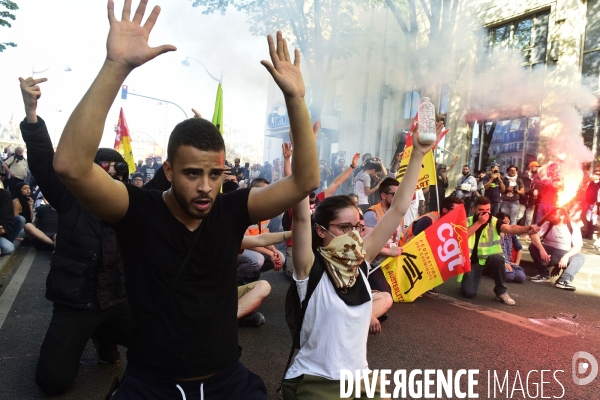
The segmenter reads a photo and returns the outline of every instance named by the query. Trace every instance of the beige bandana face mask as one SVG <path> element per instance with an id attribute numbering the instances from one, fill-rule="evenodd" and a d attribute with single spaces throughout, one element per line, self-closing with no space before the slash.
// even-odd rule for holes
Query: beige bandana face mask
<path id="1" fill-rule="evenodd" d="M 363 241 L 358 232 L 353 230 L 345 234 L 334 237 L 327 247 L 318 247 L 319 253 L 323 256 L 328 271 L 337 289 L 344 289 L 352 287 L 356 282 L 359 272 L 358 267 L 364 260 L 365 253 L 363 249 Z"/>

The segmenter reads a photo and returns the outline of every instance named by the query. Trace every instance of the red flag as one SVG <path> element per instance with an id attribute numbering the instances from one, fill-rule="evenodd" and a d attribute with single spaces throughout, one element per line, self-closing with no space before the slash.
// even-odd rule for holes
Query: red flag
<path id="1" fill-rule="evenodd" d="M 118 122 L 116 128 L 116 132 L 114 145 L 114 149 L 118 151 L 124 158 L 128 165 L 129 171 L 130 174 L 134 173 L 136 169 L 135 160 L 133 156 L 131 144 L 131 138 L 129 132 L 128 126 L 125 119 L 124 113 L 122 108 L 121 108 Z"/>

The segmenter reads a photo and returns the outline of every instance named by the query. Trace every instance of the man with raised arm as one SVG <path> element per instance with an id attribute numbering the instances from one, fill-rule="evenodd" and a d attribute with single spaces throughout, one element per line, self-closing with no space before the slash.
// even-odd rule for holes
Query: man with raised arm
<path id="1" fill-rule="evenodd" d="M 223 195 L 219 193 L 224 169 L 225 147 L 221 134 L 209 121 L 190 118 L 177 125 L 170 136 L 164 170 L 172 186 L 167 192 L 147 191 L 111 179 L 92 162 L 101 137 L 107 113 L 125 78 L 137 67 L 165 52 L 176 50 L 172 45 L 149 48 L 148 38 L 160 12 L 158 5 L 142 25 L 147 0 L 142 0 L 133 16 L 130 0 L 125 0 L 121 21 L 114 17 L 114 3 L 108 2 L 110 29 L 107 42 L 107 56 L 98 76 L 73 113 L 64 130 L 54 161 L 55 169 L 67 186 L 86 207 L 106 221 L 114 224 L 124 261 L 128 294 L 132 312 L 132 331 L 128 351 L 128 372 L 114 399 L 165 398 L 196 398 L 267 399 L 265 384 L 238 361 L 236 259 L 246 227 L 252 223 L 274 217 L 305 197 L 319 185 L 318 159 L 307 108 L 304 101 L 305 87 L 299 67 L 300 57 L 298 50 L 292 65 L 286 42 L 278 31 L 276 46 L 272 37 L 268 36 L 269 51 L 272 62 L 261 61 L 284 94 L 296 149 L 294 174 L 264 188 L 242 189 Z"/>

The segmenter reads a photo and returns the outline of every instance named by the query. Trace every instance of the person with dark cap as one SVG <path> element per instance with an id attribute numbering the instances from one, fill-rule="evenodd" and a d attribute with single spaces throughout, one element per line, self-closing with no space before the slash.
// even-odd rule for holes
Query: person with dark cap
<path id="1" fill-rule="evenodd" d="M 143 174 L 139 172 L 135 172 L 132 176 L 131 181 L 132 184 L 138 187 L 142 187 L 144 184 L 144 178 Z"/>
<path id="2" fill-rule="evenodd" d="M 58 177 L 53 168 L 54 150 L 44 120 L 36 115 L 37 101 L 41 94 L 38 84 L 47 79 L 19 78 L 27 117 L 19 125 L 29 151 L 30 169 L 45 197 L 58 214 L 58 223 L 56 247 L 52 255 L 46 286 L 46 298 L 54 303 L 52 318 L 42 345 L 36 371 L 36 383 L 44 393 L 51 396 L 65 392 L 71 385 L 76 377 L 82 353 L 90 337 L 96 346 L 99 362 L 113 364 L 120 362 L 120 354 L 116 345 L 128 345 L 131 329 L 131 311 L 127 299 L 124 268 L 115 232 L 112 227 L 93 214 L 79 202 Z M 121 154 L 112 149 L 102 148 L 97 151 L 94 162 L 108 173 L 113 179 L 122 181 L 128 178 L 128 166 Z"/>

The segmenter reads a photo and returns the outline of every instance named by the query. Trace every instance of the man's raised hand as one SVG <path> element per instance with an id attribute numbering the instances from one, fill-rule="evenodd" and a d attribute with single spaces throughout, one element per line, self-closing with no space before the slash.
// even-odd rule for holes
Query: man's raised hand
<path id="1" fill-rule="evenodd" d="M 300 54 L 298 48 L 294 52 L 294 64 L 291 63 L 286 40 L 282 38 L 282 34 L 279 30 L 276 35 L 277 39 L 277 46 L 275 47 L 274 41 L 271 35 L 267 36 L 269 51 L 271 59 L 271 63 L 265 60 L 261 61 L 261 64 L 266 67 L 283 93 L 287 98 L 299 97 L 303 98 L 305 94 L 305 85 L 300 70 Z"/>
<path id="2" fill-rule="evenodd" d="M 131 18 L 131 0 L 125 0 L 123 8 L 121 22 L 116 19 L 114 13 L 114 0 L 108 0 L 108 17 L 110 25 L 110 29 L 107 41 L 107 60 L 121 65 L 131 70 L 139 66 L 163 53 L 176 50 L 175 46 L 169 45 L 164 45 L 156 47 L 150 47 L 148 44 L 149 35 L 157 19 L 160 12 L 160 6 L 155 6 L 144 24 L 141 24 L 146 8 L 147 0 L 141 0 L 132 19 Z"/>
<path id="3" fill-rule="evenodd" d="M 202 117 L 200 113 L 196 110 L 193 108 L 192 107 L 192 111 L 194 115 L 194 117 L 192 118 L 198 119 L 202 119 Z"/>
<path id="4" fill-rule="evenodd" d="M 21 91 L 22 93 L 25 110 L 28 120 L 28 122 L 33 123 L 37 122 L 37 118 L 36 114 L 37 104 L 38 99 L 41 97 L 41 90 L 38 85 L 48 80 L 45 78 L 34 79 L 30 77 L 26 79 L 19 77 Z"/>
<path id="5" fill-rule="evenodd" d="M 284 142 L 282 145 L 282 154 L 285 160 L 286 159 L 290 159 L 292 156 L 293 152 L 292 148 L 292 144 L 289 142 Z"/>

